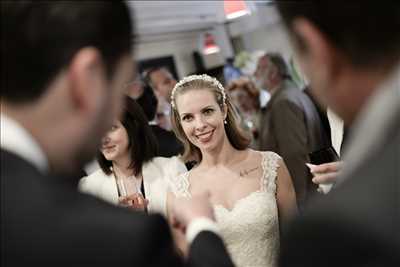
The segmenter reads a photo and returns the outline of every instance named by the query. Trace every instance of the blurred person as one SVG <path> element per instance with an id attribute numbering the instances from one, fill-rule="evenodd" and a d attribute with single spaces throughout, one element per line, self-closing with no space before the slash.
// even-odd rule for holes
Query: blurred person
<path id="1" fill-rule="evenodd" d="M 351 127 L 348 143 L 343 159 L 345 164 L 334 189 L 326 196 L 318 201 L 300 218 L 292 226 L 282 247 L 281 266 L 400 266 L 400 235 L 399 176 L 400 118 L 400 36 L 398 32 L 400 25 L 400 7 L 398 3 L 384 4 L 376 2 L 365 2 L 362 6 L 353 2 L 342 5 L 329 2 L 310 1 L 289 3 L 277 2 L 279 11 L 288 30 L 304 73 L 309 79 L 311 87 L 320 102 L 327 105 L 344 120 L 344 124 Z M 354 20 L 354 14 L 362 14 L 363 20 Z"/>
<path id="2" fill-rule="evenodd" d="M 130 11 L 124 2 L 103 2 L 81 1 L 77 2 L 1 1 L 1 58 L 2 73 L 1 96 L 1 178 L 2 200 L 1 255 L 3 266 L 111 266 L 180 266 L 184 263 L 176 256 L 167 222 L 159 215 L 147 215 L 142 212 L 134 212 L 112 205 L 88 195 L 77 192 L 76 187 L 79 179 L 73 174 L 93 157 L 100 144 L 101 138 L 119 115 L 126 82 L 132 79 L 133 67 L 132 54 L 133 26 L 130 17 Z M 186 235 L 190 235 L 191 253 L 188 265 L 233 266 L 215 227 L 211 206 L 207 195 L 203 194 L 192 199 L 175 203 L 172 210 L 175 221 L 187 229 Z"/>
<path id="3" fill-rule="evenodd" d="M 177 197 L 185 197 L 190 199 L 193 195 L 205 191 L 210 191 L 216 219 L 224 241 L 234 261 L 237 266 L 275 266 L 279 248 L 280 230 L 283 231 L 290 218 L 296 211 L 295 195 L 289 172 L 280 156 L 272 152 L 261 152 L 248 149 L 249 138 L 243 134 L 237 121 L 231 101 L 220 82 L 207 75 L 194 75 L 183 78 L 175 87 L 171 99 L 173 110 L 172 122 L 174 131 L 184 144 L 185 150 L 184 156 L 196 157 L 198 164 L 191 170 L 171 180 L 171 191 L 168 195 L 167 203 Z M 184 245 L 176 234 L 177 241 L 181 249 L 185 251 Z"/>
<path id="4" fill-rule="evenodd" d="M 162 128 L 168 131 L 172 131 L 171 121 L 170 120 L 170 116 L 171 108 L 169 103 L 162 98 L 158 97 L 158 103 L 156 111 L 156 123 Z"/>
<path id="5" fill-rule="evenodd" d="M 227 85 L 234 80 L 235 80 L 241 77 L 242 75 L 241 70 L 238 68 L 234 66 L 234 59 L 232 58 L 228 58 L 227 57 L 226 62 L 223 68 L 223 72 L 225 85 Z"/>
<path id="6" fill-rule="evenodd" d="M 177 138 L 173 132 L 165 130 L 156 123 L 158 101 L 153 91 L 153 89 L 148 86 L 145 86 L 143 93 L 137 100 L 138 103 L 142 108 L 149 122 L 152 132 L 156 137 L 159 149 L 158 148 L 157 156 L 165 157 L 169 157 L 176 156 L 183 153 L 183 146 L 181 142 Z"/>
<path id="7" fill-rule="evenodd" d="M 260 123 L 259 121 L 260 117 L 260 113 L 259 92 L 252 81 L 248 77 L 243 77 L 233 81 L 227 86 L 227 90 L 231 98 L 234 105 L 238 110 L 244 128 L 252 133 L 252 140 L 250 146 L 252 148 L 259 148 L 258 139 Z"/>
<path id="8" fill-rule="evenodd" d="M 125 102 L 122 119 L 115 121 L 111 128 L 103 138 L 102 145 L 97 157 L 101 169 L 80 180 L 79 187 L 81 191 L 94 195 L 114 204 L 120 204 L 131 207 L 135 209 L 144 210 L 151 212 L 158 212 L 166 216 L 166 203 L 167 181 L 168 177 L 174 177 L 186 171 L 185 165 L 176 157 L 169 158 L 157 157 L 157 141 L 140 106 L 134 100 L 127 96 Z"/>
<path id="9" fill-rule="evenodd" d="M 145 71 L 145 76 L 148 83 L 153 89 L 155 92 L 157 96 L 161 96 L 164 99 L 169 103 L 169 101 L 171 94 L 172 90 L 177 82 L 169 70 L 165 67 L 154 67 Z"/>
<path id="10" fill-rule="evenodd" d="M 162 128 L 169 131 L 171 130 L 171 123 L 170 119 L 171 107 L 169 101 L 171 94 L 172 90 L 176 83 L 175 79 L 169 70 L 165 67 L 152 67 L 152 68 L 145 70 L 145 82 L 153 89 L 156 96 L 158 100 L 157 112 L 157 116 L 156 120 L 158 125 Z"/>
<path id="11" fill-rule="evenodd" d="M 132 82 L 128 82 L 126 85 L 127 88 L 126 93 L 129 96 L 133 99 L 137 99 L 143 94 L 144 90 L 144 84 L 141 79 L 140 76 L 137 76 Z"/>
<path id="12" fill-rule="evenodd" d="M 259 61 L 255 75 L 261 85 L 261 87 L 269 91 L 272 95 L 266 107 L 261 111 L 259 149 L 262 150 L 270 150 L 280 154 L 287 164 L 288 169 L 292 177 L 298 205 L 301 211 L 308 201 L 317 191 L 317 187 L 312 181 L 312 176 L 307 168 L 306 163 L 310 162 L 309 157 L 309 153 L 322 149 L 329 146 L 329 139 L 325 133 L 316 108 L 310 99 L 293 83 L 288 73 L 287 66 L 282 56 L 276 53 L 266 53 Z"/>

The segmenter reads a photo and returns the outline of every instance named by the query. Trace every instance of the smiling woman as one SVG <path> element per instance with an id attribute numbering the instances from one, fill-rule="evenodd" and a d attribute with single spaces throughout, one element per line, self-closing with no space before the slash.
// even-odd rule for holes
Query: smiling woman
<path id="1" fill-rule="evenodd" d="M 198 161 L 202 160 L 201 148 L 191 141 L 190 134 L 188 135 L 184 129 L 194 125 L 192 120 L 199 123 L 199 119 L 210 118 L 217 116 L 221 123 L 226 124 L 222 127 L 224 134 L 235 149 L 242 150 L 247 148 L 250 142 L 250 138 L 246 133 L 242 131 L 238 124 L 238 118 L 230 99 L 222 85 L 214 78 L 207 75 L 192 75 L 181 80 L 174 88 L 171 94 L 171 105 L 173 108 L 171 115 L 171 119 L 174 131 L 177 136 L 184 144 L 184 152 L 183 159 L 189 159 L 194 158 Z M 201 109 L 201 116 L 194 114 L 195 108 Z M 210 103 L 209 105 L 202 106 L 198 104 Z M 199 101 L 198 96 L 206 102 Z"/>
<path id="2" fill-rule="evenodd" d="M 170 191 L 167 200 L 167 212 L 176 197 L 190 197 L 207 191 L 211 193 L 211 201 L 214 206 L 215 217 L 223 238 L 234 261 L 237 266 L 275 266 L 279 245 L 279 230 L 282 225 L 296 210 L 295 195 L 290 176 L 281 158 L 273 152 L 261 152 L 248 149 L 250 140 L 241 130 L 231 101 L 224 88 L 216 79 L 206 75 L 193 75 L 185 78 L 176 84 L 171 94 L 171 104 L 173 108 L 172 119 L 173 130 L 185 146 L 184 157 L 197 158 L 197 165 L 189 171 L 170 179 Z M 174 232 L 178 247 L 184 252 L 188 249 L 180 232 Z"/>
<path id="3" fill-rule="evenodd" d="M 157 142 L 153 134 L 146 118 L 139 105 L 131 97 L 126 97 L 123 116 L 120 120 L 116 120 L 102 140 L 102 144 L 97 157 L 101 169 L 88 176 L 81 179 L 79 186 L 80 190 L 101 198 L 114 204 L 120 204 L 136 209 L 165 214 L 166 210 L 166 193 L 167 187 L 165 182 L 168 177 L 178 175 L 186 170 L 185 165 L 176 157 L 168 158 L 156 157 L 157 149 Z"/>

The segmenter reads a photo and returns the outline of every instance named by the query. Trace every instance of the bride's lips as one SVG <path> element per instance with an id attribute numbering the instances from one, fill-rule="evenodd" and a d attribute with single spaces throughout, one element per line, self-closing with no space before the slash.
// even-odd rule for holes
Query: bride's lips
<path id="1" fill-rule="evenodd" d="M 210 141 L 212 137 L 214 130 L 213 130 L 200 134 L 196 135 L 196 137 L 200 142 L 204 143 Z"/>

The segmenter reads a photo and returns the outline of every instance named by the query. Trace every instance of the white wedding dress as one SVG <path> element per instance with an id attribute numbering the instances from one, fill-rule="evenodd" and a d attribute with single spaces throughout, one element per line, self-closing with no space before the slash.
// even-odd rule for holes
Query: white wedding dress
<path id="1" fill-rule="evenodd" d="M 237 200 L 232 210 L 227 209 L 221 205 L 215 205 L 214 208 L 215 217 L 223 239 L 235 264 L 240 267 L 249 266 L 275 267 L 277 264 L 277 258 L 279 251 L 279 226 L 278 213 L 276 201 L 276 182 L 278 163 L 280 156 L 272 152 L 262 152 L 262 176 L 260 180 L 260 189 L 251 193 L 245 197 Z M 171 190 L 177 197 L 191 197 L 189 190 L 190 185 L 188 180 L 189 172 L 185 172 L 171 181 Z"/>

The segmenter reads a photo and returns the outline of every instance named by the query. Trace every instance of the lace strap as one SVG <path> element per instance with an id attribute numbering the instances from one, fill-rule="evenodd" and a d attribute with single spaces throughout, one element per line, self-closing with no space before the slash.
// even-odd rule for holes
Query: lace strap
<path id="1" fill-rule="evenodd" d="M 171 177 L 168 182 L 169 182 L 169 187 L 172 193 L 177 197 L 190 197 L 189 186 L 190 186 L 188 178 L 189 174 L 189 172 L 186 172 L 179 175 L 180 176 Z"/>
<path id="2" fill-rule="evenodd" d="M 261 191 L 266 191 L 276 193 L 276 186 L 277 170 L 279 166 L 278 162 L 281 158 L 277 153 L 273 152 L 262 152 L 262 167 L 263 173 L 261 181 Z"/>

